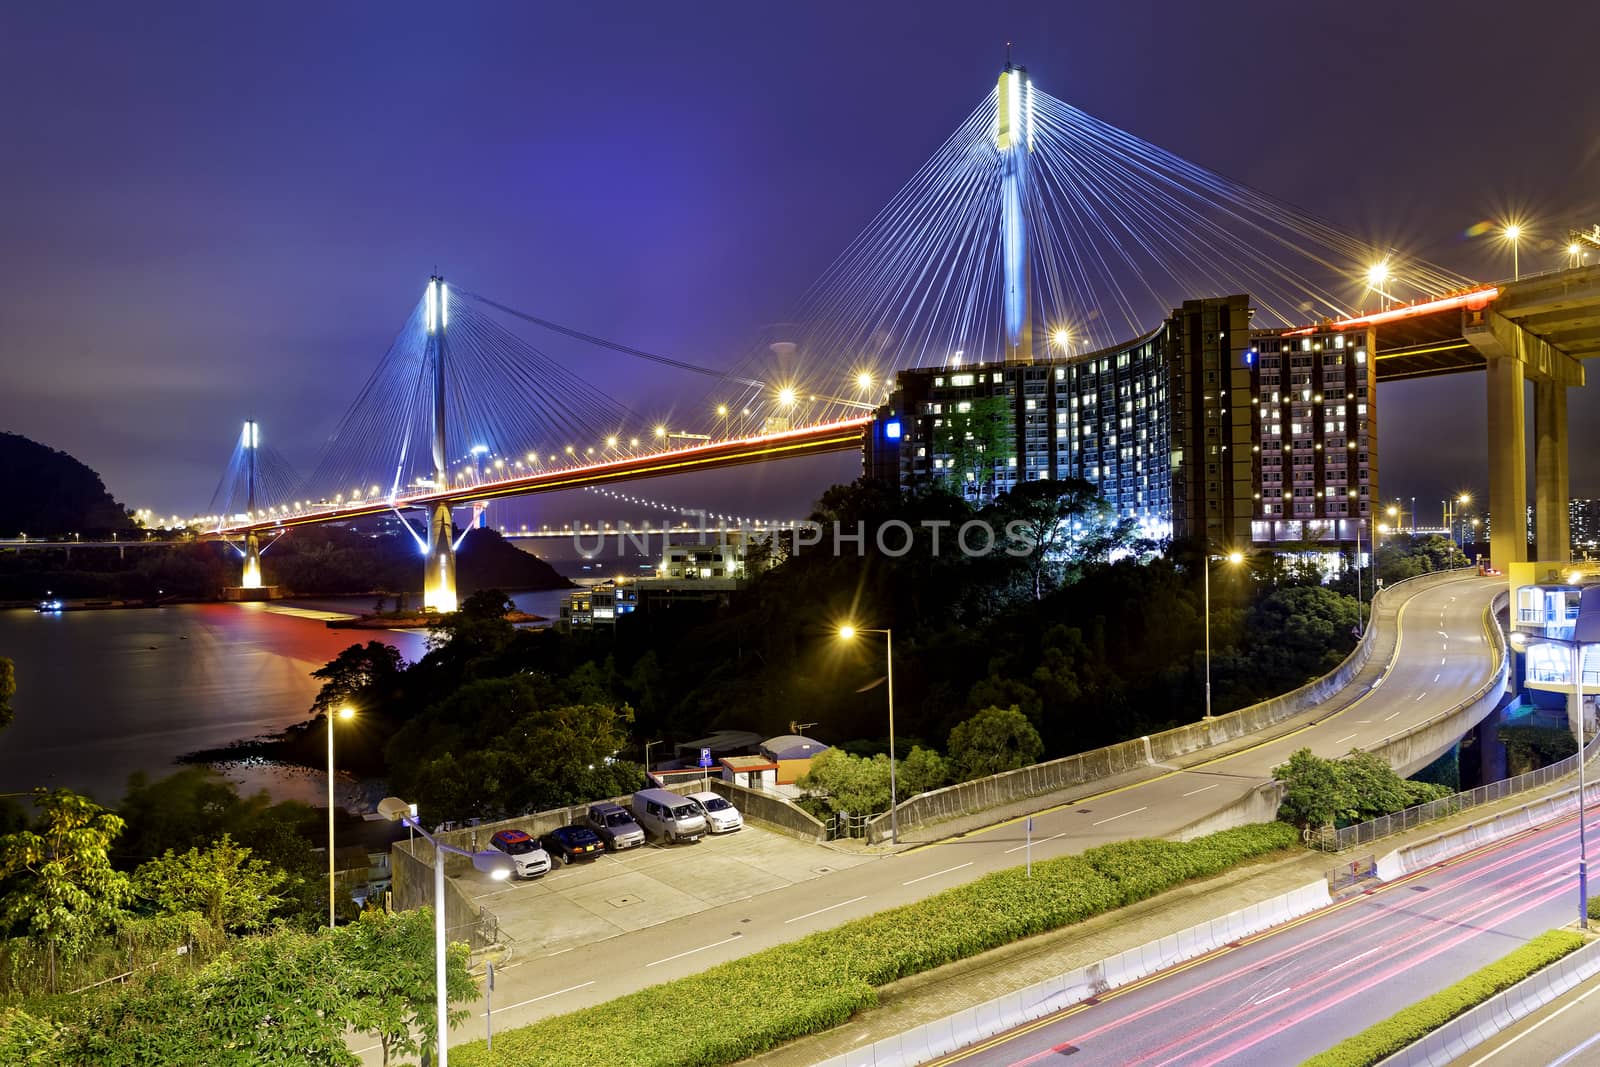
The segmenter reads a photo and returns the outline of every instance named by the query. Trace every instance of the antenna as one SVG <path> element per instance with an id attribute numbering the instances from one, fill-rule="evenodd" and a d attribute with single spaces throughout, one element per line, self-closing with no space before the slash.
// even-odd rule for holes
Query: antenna
<path id="1" fill-rule="evenodd" d="M 804 736 L 804 730 L 819 725 L 815 722 L 807 723 L 801 723 L 791 720 L 789 724 L 789 729 L 791 733 L 797 736 Z"/>

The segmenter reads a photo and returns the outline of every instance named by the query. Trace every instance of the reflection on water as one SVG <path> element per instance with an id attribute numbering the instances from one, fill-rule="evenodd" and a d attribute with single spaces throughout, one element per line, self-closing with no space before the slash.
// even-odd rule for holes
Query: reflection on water
<path id="1" fill-rule="evenodd" d="M 425 653 L 425 634 L 329 629 L 318 620 L 276 612 L 277 605 L 207 604 L 148 609 L 37 614 L 30 611 L 0 611 L 0 653 L 17 664 L 16 721 L 0 734 L 0 794 L 40 787 L 69 787 L 113 804 L 122 798 L 128 774 L 140 770 L 155 778 L 174 770 L 173 759 L 186 752 L 270 732 L 304 719 L 320 685 L 309 674 L 350 644 L 376 639 L 393 644 L 412 662 Z M 230 766 L 223 771 L 249 789 L 268 788 L 275 798 L 312 800 L 325 795 L 325 779 L 315 772 L 279 768 Z M 339 607 L 296 602 L 291 606 L 351 612 L 371 607 Z"/>

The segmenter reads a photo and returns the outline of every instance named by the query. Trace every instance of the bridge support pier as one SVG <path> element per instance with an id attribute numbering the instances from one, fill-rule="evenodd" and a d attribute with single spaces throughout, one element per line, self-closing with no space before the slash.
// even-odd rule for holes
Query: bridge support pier
<path id="1" fill-rule="evenodd" d="M 430 518 L 423 601 L 426 609 L 444 613 L 455 612 L 458 606 L 456 583 L 455 551 L 452 538 L 453 523 L 449 504 L 441 502 L 435 505 Z"/>
<path id="2" fill-rule="evenodd" d="M 1524 407 L 1525 388 L 1523 365 L 1513 357 L 1488 358 L 1486 366 L 1488 404 L 1487 419 L 1489 482 L 1489 507 L 1491 520 L 1490 559 L 1494 567 L 1504 570 L 1512 563 L 1527 560 L 1526 514 L 1527 495 L 1526 476 L 1526 441 Z"/>
<path id="3" fill-rule="evenodd" d="M 1567 391 L 1564 383 L 1552 381 L 1534 381 L 1535 485 L 1535 528 L 1536 558 L 1542 562 L 1565 562 L 1571 559 L 1567 414 Z"/>
<path id="4" fill-rule="evenodd" d="M 263 587 L 260 558 L 260 547 L 258 534 L 251 530 L 245 537 L 245 550 L 241 588 L 255 589 Z"/>

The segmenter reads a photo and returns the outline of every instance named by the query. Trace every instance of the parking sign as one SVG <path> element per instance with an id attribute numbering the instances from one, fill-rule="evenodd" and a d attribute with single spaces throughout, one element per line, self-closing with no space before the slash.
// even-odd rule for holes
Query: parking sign
<path id="1" fill-rule="evenodd" d="M 708 748 L 701 748 L 699 764 L 702 768 L 709 768 L 712 764 L 711 750 Z"/>

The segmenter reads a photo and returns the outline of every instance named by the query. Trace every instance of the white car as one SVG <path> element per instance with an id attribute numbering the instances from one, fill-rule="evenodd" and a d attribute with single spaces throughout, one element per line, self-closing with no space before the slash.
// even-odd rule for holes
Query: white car
<path id="1" fill-rule="evenodd" d="M 550 857 L 537 840 L 522 830 L 510 829 L 496 832 L 491 839 L 491 846 L 510 855 L 514 863 L 518 877 L 528 879 L 541 877 L 551 869 Z"/>
<path id="2" fill-rule="evenodd" d="M 712 791 L 688 794 L 686 798 L 694 803 L 704 814 L 710 831 L 715 834 L 740 830 L 743 825 L 742 814 L 727 800 Z"/>

